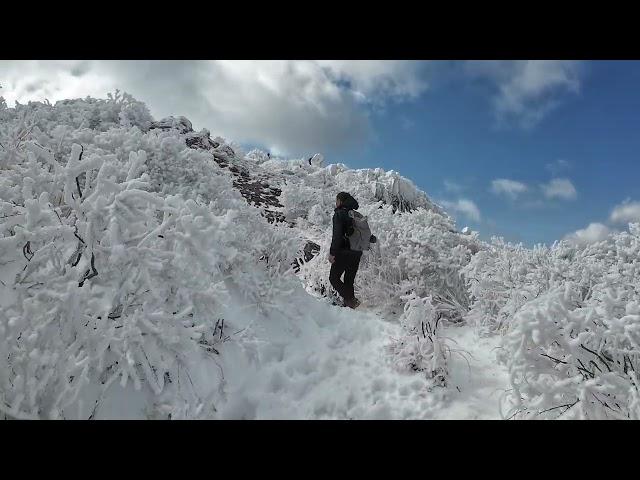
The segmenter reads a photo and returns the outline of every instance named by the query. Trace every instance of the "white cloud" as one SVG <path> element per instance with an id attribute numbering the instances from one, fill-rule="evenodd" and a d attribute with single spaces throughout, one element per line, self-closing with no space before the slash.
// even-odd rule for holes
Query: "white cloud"
<path id="1" fill-rule="evenodd" d="M 503 194 L 513 199 L 517 198 L 518 195 L 527 191 L 528 187 L 523 183 L 516 181 L 508 179 L 496 179 L 492 181 L 491 191 L 497 195 Z"/>
<path id="2" fill-rule="evenodd" d="M 568 200 L 573 200 L 577 198 L 577 192 L 574 186 L 570 180 L 555 178 L 546 184 L 542 184 L 541 187 L 546 198 L 550 199 L 557 198 Z"/>
<path id="3" fill-rule="evenodd" d="M 473 61 L 467 62 L 466 69 L 467 73 L 475 77 L 487 80 L 494 85 L 497 91 L 493 99 L 493 104 L 498 118 L 501 123 L 509 123 L 513 120 L 526 128 L 534 127 L 538 122 L 559 104 L 559 98 L 562 93 L 579 93 L 582 68 L 581 62 L 573 61 L 549 60 L 525 60 L 523 61 Z"/>
<path id="4" fill-rule="evenodd" d="M 592 223 L 584 229 L 580 229 L 575 232 L 564 237 L 564 239 L 574 244 L 582 246 L 604 240 L 612 233 L 612 230 L 607 226 L 600 223 Z"/>
<path id="5" fill-rule="evenodd" d="M 557 175 L 563 171 L 568 169 L 572 166 L 569 162 L 563 159 L 559 159 L 551 163 L 545 164 L 545 168 L 550 171 L 553 175 Z"/>
<path id="6" fill-rule="evenodd" d="M 409 118 L 403 115 L 400 119 L 400 124 L 403 130 L 408 130 L 406 131 L 413 129 L 415 126 L 415 122 Z"/>
<path id="7" fill-rule="evenodd" d="M 444 200 L 440 201 L 443 207 L 450 213 L 457 213 L 467 217 L 477 222 L 481 221 L 481 216 L 480 211 L 476 204 L 472 201 L 468 199 L 459 199 L 454 202 Z"/>
<path id="8" fill-rule="evenodd" d="M 458 193 L 463 190 L 463 186 L 455 182 L 447 180 L 444 180 L 443 182 L 445 190 L 449 192 L 456 193 Z"/>
<path id="9" fill-rule="evenodd" d="M 369 101 L 375 101 L 382 95 L 389 95 L 401 99 L 412 99 L 417 97 L 426 90 L 427 86 L 426 80 L 422 74 L 428 63 L 420 61 L 413 61 L 391 60 L 384 61 L 368 60 L 318 60 L 318 64 L 327 70 L 332 78 L 348 82 L 358 98 Z"/>
<path id="10" fill-rule="evenodd" d="M 640 222 L 640 201 L 631 202 L 628 200 L 617 206 L 612 210 L 610 217 L 610 222 L 617 224 L 621 224 L 635 222 Z"/>
<path id="11" fill-rule="evenodd" d="M 366 105 L 415 98 L 427 88 L 421 76 L 422 63 L 407 61 L 146 61 L 0 61 L 1 92 L 11 106 L 15 100 L 25 103 L 30 100 L 56 100 L 89 96 L 101 97 L 118 88 L 145 102 L 154 116 L 186 115 L 197 128 L 207 128 L 215 135 L 222 135 L 236 141 L 260 144 L 280 153 L 299 154 L 315 151 L 339 150 L 360 145 L 368 138 L 371 129 Z"/>
<path id="12" fill-rule="evenodd" d="M 42 62 L 31 60 L 27 61 L 0 61 L 0 83 L 3 87 L 0 92 L 10 106 L 16 101 L 23 103 L 30 101 L 41 101 L 48 99 L 53 102 L 60 99 L 99 94 L 104 97 L 107 91 L 112 88 L 110 79 L 96 73 L 86 70 L 91 62 L 81 61 L 58 61 Z"/>
<path id="13" fill-rule="evenodd" d="M 581 246 L 600 241 L 606 239 L 609 234 L 618 232 L 603 223 L 591 223 L 588 227 L 576 231 L 564 237 L 564 239 Z M 624 224 L 640 222 L 640 201 L 631 202 L 628 198 L 622 203 L 614 207 L 610 215 L 609 220 L 612 224 Z"/>
<path id="14" fill-rule="evenodd" d="M 391 101 L 413 101 L 432 85 L 445 83 L 460 75 L 459 64 L 467 74 L 484 79 L 495 89 L 494 106 L 500 118 L 515 117 L 524 124 L 535 124 L 558 102 L 558 95 L 564 92 L 578 92 L 580 83 L 579 62 L 547 61 L 530 61 L 436 62 L 392 60 L 246 61 L 144 61 L 0 61 L 1 92 L 11 106 L 16 99 L 24 103 L 30 100 L 55 100 L 88 96 L 101 97 L 118 88 L 145 102 L 154 116 L 186 115 L 198 129 L 204 127 L 238 142 L 259 144 L 284 154 L 304 154 L 314 151 L 338 151 L 362 145 L 371 135 L 370 113 Z M 411 121 L 402 120 L 402 128 L 412 128 Z"/>

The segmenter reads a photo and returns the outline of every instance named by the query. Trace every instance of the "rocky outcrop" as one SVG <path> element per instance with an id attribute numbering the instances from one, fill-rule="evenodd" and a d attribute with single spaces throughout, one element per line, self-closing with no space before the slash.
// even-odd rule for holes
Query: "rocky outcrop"
<path id="1" fill-rule="evenodd" d="M 214 160 L 220 167 L 228 169 L 233 176 L 233 185 L 250 204 L 263 210 L 263 214 L 270 223 L 279 222 L 286 222 L 284 215 L 277 210 L 284 207 L 278 199 L 281 193 L 280 189 L 269 185 L 267 176 L 263 173 L 260 177 L 252 175 L 250 169 L 242 165 L 236 156 L 236 152 L 229 146 L 212 139 L 208 130 L 204 129 L 199 132 L 194 132 L 190 121 L 184 117 L 169 117 L 151 123 L 150 129 L 168 130 L 175 129 L 185 135 L 185 142 L 188 148 L 209 151 L 213 156 Z"/>
<path id="2" fill-rule="evenodd" d="M 270 223 L 279 222 L 286 222 L 284 215 L 273 208 L 283 208 L 283 206 L 278 199 L 282 191 L 276 187 L 272 187 L 262 180 L 253 178 L 244 171 L 240 171 L 236 169 L 236 171 L 230 169 L 234 175 L 233 185 L 237 188 L 249 204 L 263 209 L 263 214 Z"/>
<path id="3" fill-rule="evenodd" d="M 304 260 L 304 262 L 308 262 L 316 256 L 319 253 L 321 246 L 311 241 L 307 241 L 302 251 Z M 295 273 L 299 272 L 300 268 L 300 264 L 297 259 L 293 262 L 293 266 Z"/>
<path id="4" fill-rule="evenodd" d="M 177 129 L 181 133 L 185 134 L 193 131 L 192 125 L 190 121 L 184 116 L 180 116 L 176 117 L 170 116 L 154 122 L 151 122 L 149 129 L 158 129 L 162 130 Z"/>
<path id="5" fill-rule="evenodd" d="M 210 138 L 210 132 L 206 128 L 197 133 L 191 132 L 186 134 L 185 142 L 189 148 L 207 150 L 211 150 L 220 147 L 220 144 Z"/>

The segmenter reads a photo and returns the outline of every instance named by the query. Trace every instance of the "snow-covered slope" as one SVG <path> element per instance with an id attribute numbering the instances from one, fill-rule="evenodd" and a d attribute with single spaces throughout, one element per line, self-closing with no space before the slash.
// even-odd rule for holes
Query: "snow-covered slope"
<path id="1" fill-rule="evenodd" d="M 0 411 L 11 418 L 499 418 L 502 406 L 509 414 L 538 393 L 527 390 L 523 397 L 504 399 L 503 393 L 518 383 L 522 363 L 496 362 L 495 351 L 515 351 L 514 339 L 531 331 L 516 315 L 523 303 L 514 282 L 503 286 L 505 276 L 495 276 L 513 256 L 524 259 L 523 282 L 540 292 L 547 270 L 534 269 L 535 262 L 550 266 L 556 253 L 524 253 L 509 246 L 484 245 L 475 233 L 459 232 L 451 218 L 411 182 L 396 172 L 373 169 L 353 170 L 340 163 L 326 165 L 321 154 L 299 159 L 276 159 L 258 149 L 245 154 L 238 145 L 204 131 L 196 132 L 184 116 L 153 120 L 143 104 L 118 92 L 105 100 L 79 99 L 50 104 L 32 103 L 9 108 L 0 99 Z M 363 258 L 355 289 L 364 306 L 354 311 L 331 305 L 335 294 L 328 283 L 329 264 L 326 260 L 336 193 L 349 190 L 358 200 L 379 241 Z M 634 315 L 635 264 L 619 248 L 615 257 L 625 270 L 627 318 Z M 502 325 L 510 334 L 500 350 Z M 632 362 L 638 354 L 625 349 Z M 637 240 L 624 240 L 627 250 Z"/>

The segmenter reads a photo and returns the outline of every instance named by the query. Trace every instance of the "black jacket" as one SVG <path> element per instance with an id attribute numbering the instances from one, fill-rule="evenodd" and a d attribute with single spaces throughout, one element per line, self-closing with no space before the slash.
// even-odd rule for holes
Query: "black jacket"
<path id="1" fill-rule="evenodd" d="M 356 210 L 360 207 L 358 203 L 353 197 L 350 197 L 341 204 L 341 206 L 335 209 L 333 217 L 333 233 L 330 251 L 330 255 L 335 255 L 345 251 L 350 251 L 349 241 L 347 235 L 352 231 L 352 220 L 348 214 L 349 210 Z"/>

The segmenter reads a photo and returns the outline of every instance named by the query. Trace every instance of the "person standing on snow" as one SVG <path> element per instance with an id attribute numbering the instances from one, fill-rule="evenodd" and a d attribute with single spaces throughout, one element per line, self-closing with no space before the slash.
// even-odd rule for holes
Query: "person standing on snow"
<path id="1" fill-rule="evenodd" d="M 361 303 L 355 298 L 354 289 L 354 283 L 362 255 L 362 250 L 369 250 L 369 243 L 375 243 L 376 238 L 371 234 L 365 217 L 355 211 L 360 207 L 358 203 L 348 192 L 340 192 L 336 198 L 336 206 L 333 217 L 333 234 L 330 248 L 329 261 L 332 265 L 329 278 L 331 284 L 344 300 L 344 306 L 354 309 Z M 358 240 L 361 238 L 360 232 L 367 232 L 365 241 Z M 340 280 L 344 272 L 344 281 Z M 359 219 L 354 223 L 354 218 Z"/>

